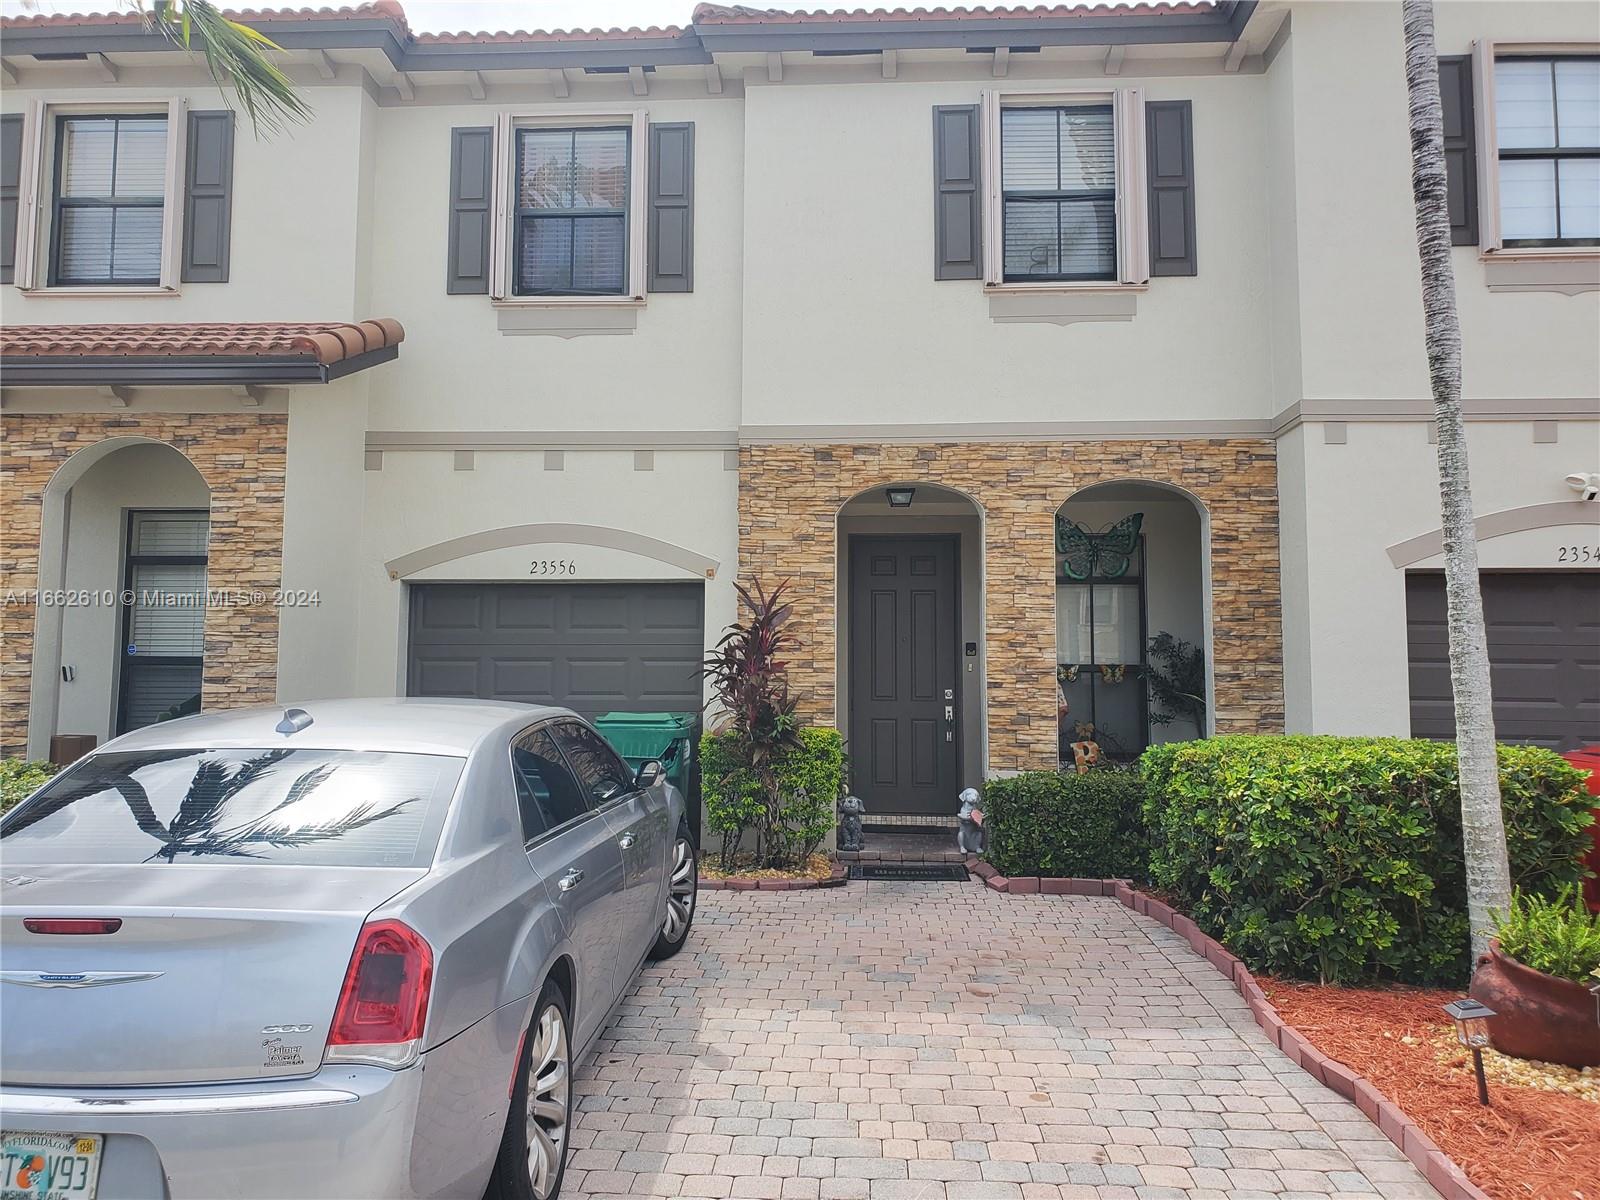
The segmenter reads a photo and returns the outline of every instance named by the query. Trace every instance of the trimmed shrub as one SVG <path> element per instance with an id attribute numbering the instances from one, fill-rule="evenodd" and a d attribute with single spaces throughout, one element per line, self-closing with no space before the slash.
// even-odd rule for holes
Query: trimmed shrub
<path id="1" fill-rule="evenodd" d="M 983 813 L 989 841 L 985 857 L 1003 875 L 1145 879 L 1147 873 L 1148 849 L 1142 822 L 1144 786 L 1137 772 L 1120 769 L 1097 769 L 1084 774 L 1039 771 L 991 781 L 984 788 Z"/>
<path id="2" fill-rule="evenodd" d="M 1469 975 L 1469 939 L 1455 746 L 1447 742 L 1320 736 L 1230 736 L 1152 747 L 1140 760 L 1146 788 L 1145 817 L 1152 841 L 1151 876 L 1203 927 L 1256 970 L 1287 976 L 1348 983 L 1371 978 L 1458 985 Z M 1499 748 L 1502 800 L 1514 883 L 1533 895 L 1553 895 L 1580 877 L 1579 855 L 1588 840 L 1590 798 L 1581 789 L 1582 775 L 1549 750 L 1505 744 Z"/>
<path id="3" fill-rule="evenodd" d="M 5 812 L 32 794 L 60 770 L 55 764 L 42 761 L 31 762 L 21 758 L 0 758 L 0 813 Z"/>
<path id="4" fill-rule="evenodd" d="M 842 737 L 836 729 L 805 726 L 798 731 L 798 744 L 779 753 L 775 773 L 783 800 L 779 824 L 787 862 L 799 863 L 814 852 L 835 824 L 835 807 L 845 776 L 845 760 Z M 746 832 L 757 826 L 765 814 L 764 791 L 755 772 L 740 762 L 736 732 L 705 733 L 700 744 L 700 759 L 706 830 L 721 835 L 723 866 L 730 866 Z"/>

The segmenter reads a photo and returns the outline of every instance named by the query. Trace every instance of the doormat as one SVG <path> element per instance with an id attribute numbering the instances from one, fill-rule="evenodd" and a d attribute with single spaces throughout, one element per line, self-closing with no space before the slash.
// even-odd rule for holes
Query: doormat
<path id="1" fill-rule="evenodd" d="M 849 878 L 853 880 L 874 881 L 937 882 L 965 882 L 970 878 L 965 866 L 955 864 L 880 863 L 855 862 L 850 865 Z"/>

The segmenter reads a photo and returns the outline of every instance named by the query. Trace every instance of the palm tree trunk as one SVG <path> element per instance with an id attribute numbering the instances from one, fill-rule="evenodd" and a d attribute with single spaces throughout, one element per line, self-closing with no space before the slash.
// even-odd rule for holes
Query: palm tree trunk
<path id="1" fill-rule="evenodd" d="M 1511 883 L 1499 787 L 1488 658 L 1461 399 L 1460 332 L 1456 304 L 1432 0 L 1403 0 L 1403 14 L 1413 183 L 1425 322 L 1425 342 L 1438 431 L 1437 441 L 1448 608 L 1448 642 L 1456 727 L 1459 784 L 1473 959 L 1485 952 L 1492 927 L 1490 910 L 1506 911 L 1510 903 Z"/>

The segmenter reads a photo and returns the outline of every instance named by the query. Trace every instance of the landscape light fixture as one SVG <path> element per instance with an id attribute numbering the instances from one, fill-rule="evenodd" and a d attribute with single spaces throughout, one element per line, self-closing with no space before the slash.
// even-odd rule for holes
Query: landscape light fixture
<path id="1" fill-rule="evenodd" d="M 1472 1052 L 1480 1104 L 1486 1106 L 1490 1104 L 1482 1058 L 1482 1050 L 1491 1045 L 1488 1020 L 1497 1014 L 1482 1003 L 1469 997 L 1442 1006 L 1444 1012 L 1454 1020 L 1458 1042 Z"/>
<path id="2" fill-rule="evenodd" d="M 912 503 L 916 489 L 912 487 L 890 487 L 885 489 L 887 500 L 890 507 L 895 508 L 909 508 Z"/>

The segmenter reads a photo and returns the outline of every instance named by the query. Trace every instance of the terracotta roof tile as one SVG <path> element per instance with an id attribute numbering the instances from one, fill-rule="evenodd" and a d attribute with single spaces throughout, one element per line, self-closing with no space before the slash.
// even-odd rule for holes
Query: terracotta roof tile
<path id="1" fill-rule="evenodd" d="M 403 8 L 398 0 L 369 0 L 358 5 L 339 8 L 299 8 L 226 10 L 225 15 L 241 22 L 326 20 L 330 21 L 386 18 L 409 30 Z M 124 9 L 105 12 L 14 15 L 0 18 L 0 28 L 72 27 L 94 25 L 120 25 L 139 24 L 146 21 L 146 16 L 135 10 Z"/>
<path id="2" fill-rule="evenodd" d="M 742 5 L 700 4 L 694 9 L 693 24 L 830 24 L 848 22 L 991 20 L 1005 19 L 1046 21 L 1132 15 L 1202 14 L 1217 11 L 1216 0 L 1197 0 L 1193 2 L 1160 3 L 1064 4 L 1025 7 L 919 8 L 789 11 L 765 9 Z"/>
<path id="3" fill-rule="evenodd" d="M 652 27 L 645 28 L 635 27 L 627 28 L 557 30 L 472 31 L 421 33 L 414 39 L 421 44 L 453 43 L 588 42 L 618 40 L 668 39 L 683 37 L 688 30 L 680 26 Z"/>
<path id="4" fill-rule="evenodd" d="M 299 358 L 326 365 L 399 344 L 405 338 L 402 326 L 393 318 L 380 318 L 355 324 L 338 322 L 308 323 L 195 323 L 156 324 L 24 325 L 0 327 L 0 358 L 74 357 L 83 358 L 256 357 Z"/>

